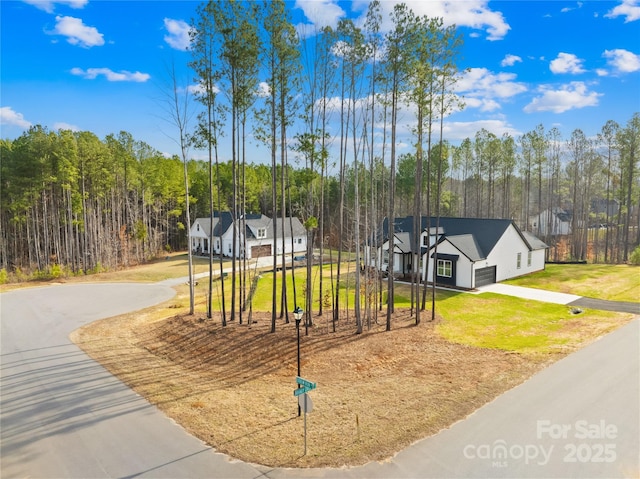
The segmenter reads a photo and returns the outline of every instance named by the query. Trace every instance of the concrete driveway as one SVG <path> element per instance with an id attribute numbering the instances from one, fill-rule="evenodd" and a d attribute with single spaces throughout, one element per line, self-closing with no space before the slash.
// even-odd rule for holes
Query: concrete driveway
<path id="1" fill-rule="evenodd" d="M 575 295 L 519 286 L 497 283 L 476 288 L 478 289 L 471 293 L 478 294 L 485 292 L 489 292 L 528 299 L 551 303 L 560 304 L 581 308 L 585 308 L 630 313 L 640 315 L 640 303 L 612 301 L 583 297 Z"/>
<path id="2" fill-rule="evenodd" d="M 581 296 L 570 294 L 549 291 L 499 283 L 494 283 L 477 288 L 476 294 L 487 292 L 517 297 L 551 303 L 560 304 L 569 304 L 581 298 Z"/>

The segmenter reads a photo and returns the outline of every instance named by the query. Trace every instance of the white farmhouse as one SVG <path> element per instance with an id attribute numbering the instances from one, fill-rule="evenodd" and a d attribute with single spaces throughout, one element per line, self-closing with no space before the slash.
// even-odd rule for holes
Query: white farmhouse
<path id="1" fill-rule="evenodd" d="M 211 235 L 211 218 L 197 218 L 191 227 L 192 251 L 197 254 L 209 255 L 209 246 L 213 245 L 213 254 L 232 257 L 234 250 L 233 246 L 234 238 L 236 243 L 235 253 L 237 258 L 241 258 L 246 255 L 246 259 L 283 254 L 306 255 L 307 243 L 307 234 L 306 230 L 298 218 L 293 217 L 284 219 L 284 229 L 282 217 L 275 220 L 261 214 L 248 214 L 234 222 L 230 212 L 224 212 L 220 214 L 216 212 L 213 219 L 213 235 Z M 274 242 L 274 227 L 277 231 L 277 238 Z M 283 248 L 283 229 L 284 231 L 284 251 Z"/>
<path id="2" fill-rule="evenodd" d="M 544 210 L 537 215 L 531 216 L 529 219 L 529 226 L 532 232 L 534 232 L 540 236 L 559 236 L 571 234 L 572 212 L 559 208 L 556 207 Z"/>
<path id="3" fill-rule="evenodd" d="M 432 281 L 435 267 L 437 284 L 449 285 L 466 289 L 473 289 L 479 286 L 501 281 L 544 269 L 546 245 L 530 233 L 522 232 L 512 220 L 472 218 L 440 218 L 436 226 L 436 218 L 422 217 L 419 235 L 414 234 L 414 217 L 396 218 L 394 225 L 394 274 L 400 276 L 409 275 L 412 271 L 412 262 L 418 257 L 420 272 L 423 280 Z M 386 271 L 389 263 L 388 221 L 384 221 L 383 232 L 384 242 L 372 251 L 367 260 L 369 265 Z"/>

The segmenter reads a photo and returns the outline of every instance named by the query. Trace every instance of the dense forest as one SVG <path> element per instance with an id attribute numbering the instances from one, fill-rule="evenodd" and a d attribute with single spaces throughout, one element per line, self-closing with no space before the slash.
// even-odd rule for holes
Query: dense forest
<path id="1" fill-rule="evenodd" d="M 255 211 L 274 217 L 296 215 L 308 226 L 310 247 L 335 250 L 336 278 L 339 287 L 341 254 L 348 250 L 359 260 L 364 245 L 376 241 L 383 218 L 412 215 L 512 218 L 520 228 L 536 234 L 550 246 L 548 260 L 584 260 L 613 263 L 626 262 L 640 239 L 640 113 L 619 122 L 604 118 L 600 134 L 590 139 L 580 129 L 564 133 L 541 125 L 519 137 L 498 136 L 484 129 L 455 146 L 446 139 L 443 126 L 447 115 L 465 104 L 455 93 L 462 39 L 454 26 L 445 26 L 441 18 L 416 17 L 404 4 L 396 5 L 392 17 L 393 29 L 382 35 L 379 2 L 372 2 L 362 28 L 345 18 L 336 29 L 326 28 L 306 38 L 298 37 L 283 2 L 211 2 L 201 4 L 192 23 L 191 66 L 198 88 L 187 89 L 174 78 L 167 94 L 168 115 L 183 153 L 170 159 L 125 131 L 99 138 L 91 132 L 55 131 L 36 125 L 14 140 L 0 141 L 0 267 L 9 273 L 59 271 L 86 273 L 140 263 L 168 250 L 187 250 L 189 222 L 217 211 L 230 211 L 236 219 Z M 562 212 L 571 226 L 569 234 L 553 234 L 540 215 L 545 211 Z M 410 128 L 411 153 L 398 154 L 399 130 Z M 247 140 L 261 144 L 264 157 L 247 159 Z M 230 151 L 218 151 L 223 136 L 231 143 Z M 192 160 L 188 154 L 195 149 L 208 160 Z M 286 313 L 286 292 L 282 291 L 280 309 Z M 389 281 L 388 294 L 393 298 L 393 281 Z"/>

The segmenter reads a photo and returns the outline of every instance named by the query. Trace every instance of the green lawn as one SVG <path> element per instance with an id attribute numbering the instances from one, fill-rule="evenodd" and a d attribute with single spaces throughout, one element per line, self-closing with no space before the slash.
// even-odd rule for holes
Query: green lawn
<path id="1" fill-rule="evenodd" d="M 548 264 L 543 271 L 506 281 L 503 283 L 568 293 L 593 298 L 616 301 L 640 302 L 640 266 L 622 265 L 581 264 L 569 265 Z"/>
<path id="2" fill-rule="evenodd" d="M 547 303 L 488 293 L 475 296 L 457 293 L 441 293 L 438 298 L 436 310 L 444 319 L 438 327 L 439 333 L 449 340 L 458 343 L 530 354 L 550 354 L 574 349 L 581 343 L 583 332 L 590 331 L 602 334 L 626 322 L 632 315 L 627 314 L 585 309 L 581 314 L 573 314 L 568 306 Z"/>
<path id="3" fill-rule="evenodd" d="M 493 348 L 528 354 L 547 354 L 575 349 L 583 337 L 593 337 L 613 329 L 629 319 L 631 315 L 591 310 L 575 315 L 565 306 L 492 294 L 473 295 L 464 293 L 438 290 L 436 312 L 443 321 L 436 328 L 442 336 L 453 342 L 487 348 Z M 638 302 L 640 289 L 640 267 L 601 265 L 548 265 L 544 271 L 510 281 L 506 283 L 571 293 L 595 298 Z M 164 259 L 123 271 L 111 272 L 77 278 L 90 281 L 158 281 L 166 278 L 187 276 L 187 255 L 171 255 Z M 331 304 L 331 265 L 312 268 L 313 309 L 317 312 L 319 307 L 318 294 L 321 274 L 324 278 L 324 302 L 328 310 Z M 291 312 L 295 305 L 305 306 L 306 284 L 306 268 L 295 268 L 296 293 L 294 298 L 291 269 L 286 271 L 288 286 L 288 307 Z M 342 270 L 343 278 L 340 285 L 341 309 L 353 308 L 355 298 L 354 263 L 344 263 Z M 273 274 L 263 272 L 253 302 L 253 310 L 270 312 L 272 303 Z M 396 284 L 396 308 L 408 308 L 410 304 L 410 290 L 406 285 Z M 208 293 L 208 281 L 201 279 L 197 288 L 197 309 L 205 311 Z M 217 278 L 214 282 L 213 311 L 220 310 L 221 283 Z M 209 271 L 207 258 L 198 258 L 194 260 L 196 272 Z M 230 297 L 231 274 L 225 281 L 227 308 L 231 306 Z M 186 286 L 181 285 L 179 307 L 186 307 Z M 280 289 L 281 273 L 277 273 L 277 307 L 280 312 Z M 430 311 L 430 290 L 427 307 Z M 430 314 L 422 316 L 426 322 Z M 386 292 L 386 281 L 382 289 Z"/>

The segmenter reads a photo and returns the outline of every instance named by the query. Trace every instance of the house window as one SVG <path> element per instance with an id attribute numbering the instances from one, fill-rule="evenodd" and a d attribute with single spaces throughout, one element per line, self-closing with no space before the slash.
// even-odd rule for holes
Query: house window
<path id="1" fill-rule="evenodd" d="M 228 253 L 231 253 L 232 251 L 232 247 L 231 243 L 229 243 L 228 248 Z"/>
<path id="2" fill-rule="evenodd" d="M 302 244 L 302 238 L 298 238 L 297 241 L 298 244 Z"/>
<path id="3" fill-rule="evenodd" d="M 266 228 L 258 228 L 257 231 L 257 239 L 262 239 L 266 238 L 267 234 L 266 233 Z"/>
<path id="4" fill-rule="evenodd" d="M 452 277 L 452 261 L 439 259 L 438 261 L 437 259 L 437 275 L 443 277 L 448 277 L 448 278 Z"/>
<path id="5" fill-rule="evenodd" d="M 530 251 L 528 252 L 527 261 L 527 266 L 530 267 L 531 267 L 532 263 L 532 252 Z"/>
<path id="6" fill-rule="evenodd" d="M 520 252 L 518 253 L 517 254 L 517 269 L 520 269 L 521 267 L 521 258 L 522 254 Z"/>
<path id="7" fill-rule="evenodd" d="M 424 235 L 423 238 L 423 246 L 429 246 L 429 237 L 428 235 Z"/>
<path id="8" fill-rule="evenodd" d="M 384 250 L 383 255 L 383 262 L 384 264 L 388 264 L 389 262 L 389 252 L 388 250 Z"/>
<path id="9" fill-rule="evenodd" d="M 200 226 L 201 225 L 197 224 L 197 231 L 200 231 Z"/>

